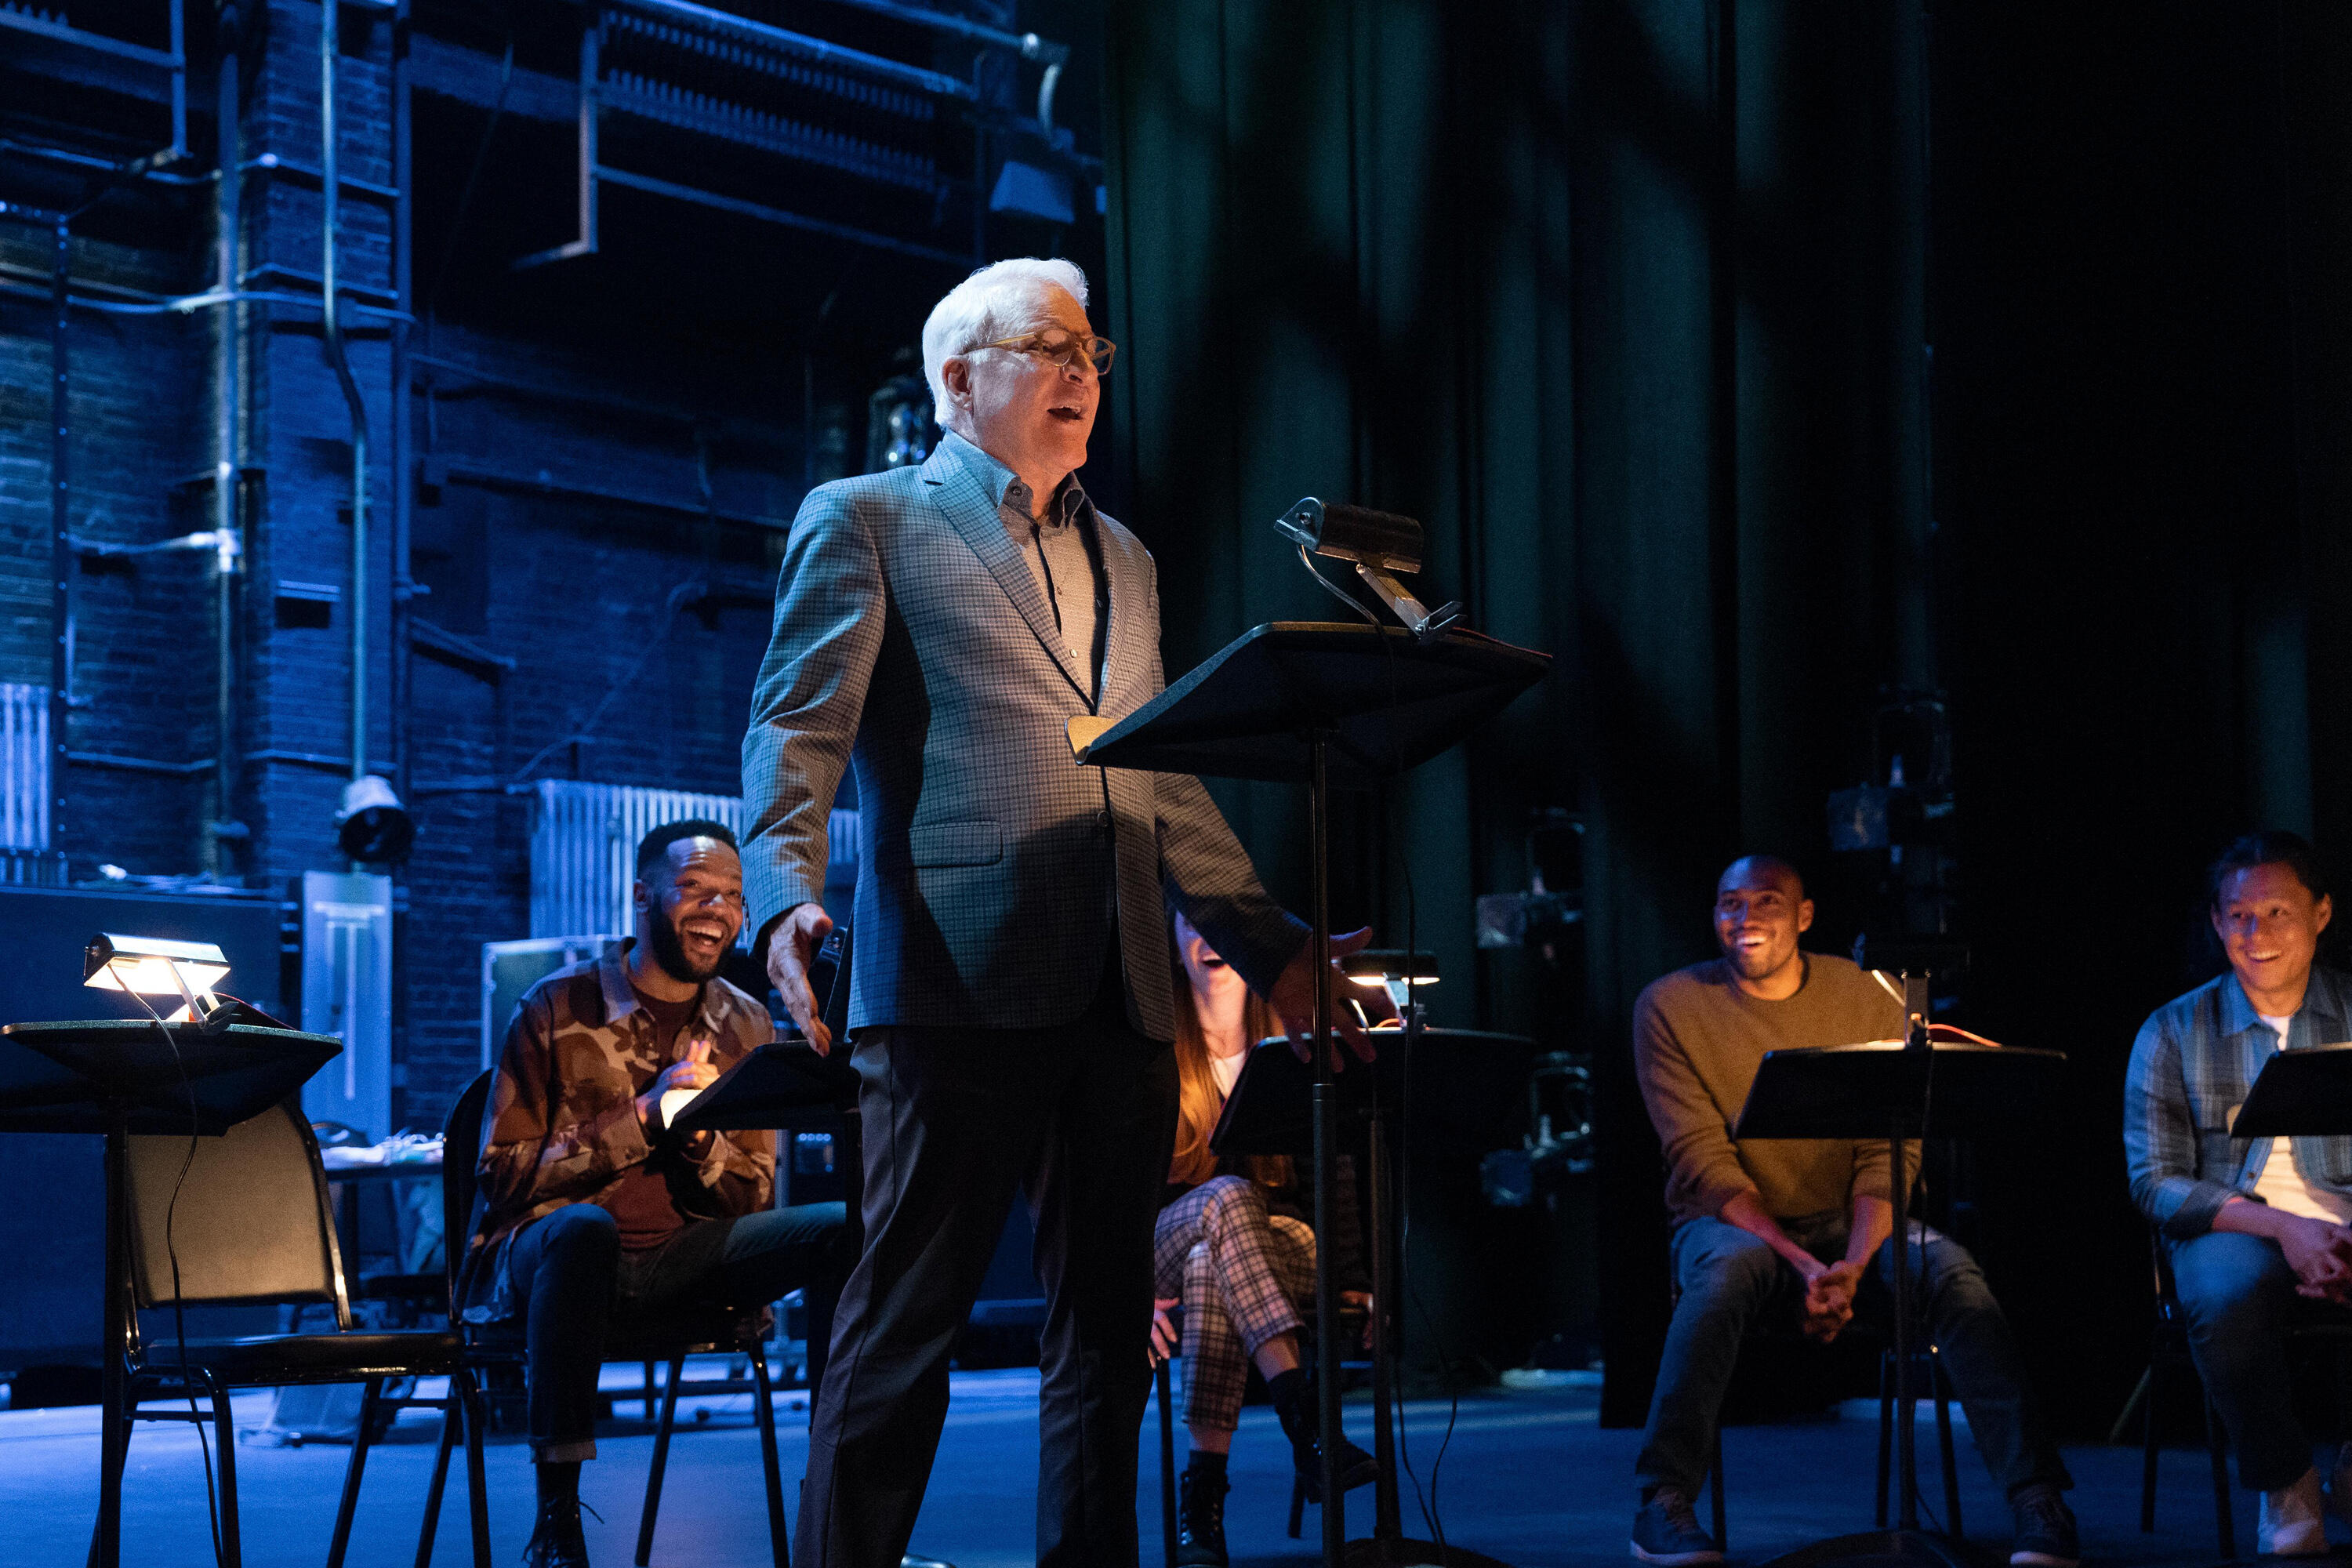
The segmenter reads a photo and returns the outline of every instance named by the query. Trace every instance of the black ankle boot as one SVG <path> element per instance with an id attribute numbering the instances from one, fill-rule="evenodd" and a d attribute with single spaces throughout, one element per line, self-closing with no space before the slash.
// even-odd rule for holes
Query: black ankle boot
<path id="1" fill-rule="evenodd" d="M 1321 1458 L 1316 1390 L 1301 1373 L 1282 1373 L 1280 1387 L 1272 1387 L 1277 1416 L 1292 1446 L 1295 1471 L 1304 1483 L 1307 1500 L 1320 1506 L 1322 1500 Z M 1374 1457 L 1341 1436 L 1338 1440 L 1338 1470 L 1341 1490 L 1350 1490 L 1373 1481 L 1379 1473 Z"/>
<path id="2" fill-rule="evenodd" d="M 1229 1562 L 1223 1527 L 1224 1500 L 1229 1488 L 1223 1474 L 1188 1467 L 1180 1476 L 1180 1497 L 1176 1562 L 1178 1568 L 1227 1568 Z"/>
<path id="3" fill-rule="evenodd" d="M 541 1503 L 534 1529 L 522 1557 L 527 1568 L 590 1568 L 581 1518 L 582 1506 L 576 1495 L 548 1499 Z"/>

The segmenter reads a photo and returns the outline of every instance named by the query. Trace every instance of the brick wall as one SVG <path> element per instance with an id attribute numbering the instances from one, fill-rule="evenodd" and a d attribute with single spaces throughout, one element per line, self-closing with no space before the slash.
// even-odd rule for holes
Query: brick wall
<path id="1" fill-rule="evenodd" d="M 441 367 L 420 367 L 411 405 L 419 471 L 446 481 L 417 491 L 418 577 L 436 589 L 414 612 L 515 663 L 499 680 L 423 649 L 415 656 L 405 780 L 419 837 L 403 879 L 405 1003 L 396 1040 L 396 1115 L 432 1126 L 479 1061 L 479 943 L 528 935 L 528 801 L 504 785 L 551 774 L 734 794 L 751 684 L 764 647 L 779 534 L 696 511 L 789 520 L 803 489 L 799 435 L 778 417 L 773 397 L 705 374 L 689 355 L 621 358 L 584 344 L 436 325 L 411 343 Z M 252 305 L 242 310 L 248 496 L 240 713 L 245 768 L 236 812 L 254 836 L 230 870 L 284 892 L 305 868 L 341 868 L 331 834 L 350 748 L 350 420 L 311 310 Z M 212 348 L 228 319 L 216 310 L 188 317 L 73 317 L 74 529 L 126 543 L 211 527 L 208 492 L 178 484 L 213 463 Z M 74 749 L 183 764 L 214 754 L 211 558 L 190 551 L 81 574 Z M 38 300 L 0 298 L 0 679 L 47 680 L 47 310 Z M 77 768 L 61 841 L 78 879 L 110 860 L 142 874 L 193 874 L 201 868 L 210 777 Z M 355 316 L 346 337 L 371 426 L 370 759 L 391 767 L 391 344 L 382 319 Z M 243 154 L 319 163 L 317 5 L 272 0 L 256 24 Z M 257 289 L 310 293 L 320 268 L 320 192 L 282 173 L 247 178 L 243 266 Z M 137 243 L 77 240 L 75 278 L 173 294 L 209 284 L 209 198 Z M 390 184 L 389 32 L 346 12 L 340 153 L 350 177 Z M 347 194 L 339 227 L 341 276 L 359 289 L 391 289 L 391 215 L 382 204 Z M 279 583 L 332 584 L 343 594 L 326 627 L 279 624 Z M 45 232 L 0 224 L 0 262 L 46 267 Z M 448 475 L 449 466 L 552 482 L 538 493 Z M 672 610 L 673 591 L 705 583 L 721 596 Z M 567 494 L 567 488 L 661 501 L 648 508 Z"/>

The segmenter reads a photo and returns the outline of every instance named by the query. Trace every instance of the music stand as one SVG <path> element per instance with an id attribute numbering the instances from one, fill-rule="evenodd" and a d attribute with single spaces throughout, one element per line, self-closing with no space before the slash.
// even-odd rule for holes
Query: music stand
<path id="1" fill-rule="evenodd" d="M 1910 1210 L 1905 1141 L 1933 1137 L 1984 1140 L 2021 1136 L 2031 1131 L 2035 1112 L 2054 1102 L 2065 1063 L 2063 1053 L 2038 1049 L 1927 1042 L 1924 985 L 1909 975 L 1910 1040 L 1782 1050 L 1765 1054 L 1732 1134 L 1734 1140 L 1888 1138 L 1894 1215 L 1895 1343 L 1899 1512 L 1895 1529 L 1825 1539 L 1775 1559 L 1772 1568 L 1828 1568 L 1832 1564 L 1925 1564 L 1943 1568 L 1979 1568 L 2002 1557 L 1919 1529 L 1914 1451 L 1909 1262 Z"/>
<path id="2" fill-rule="evenodd" d="M 2234 1138 L 2352 1135 L 2352 1044 L 2338 1043 L 2277 1052 L 2263 1065 L 2230 1128 Z"/>
<path id="3" fill-rule="evenodd" d="M 1404 1537 L 1396 1477 L 1395 1435 L 1391 1414 L 1400 1395 L 1398 1306 L 1404 1293 L 1402 1236 L 1402 1197 L 1391 1185 L 1390 1122 L 1409 1076 L 1413 1048 L 1422 1042 L 1504 1042 L 1534 1047 L 1525 1037 L 1428 1026 L 1420 1022 L 1417 1004 L 1402 1028 L 1370 1031 L 1381 1046 L 1401 1046 L 1338 1076 L 1333 1095 L 1349 1119 L 1365 1125 L 1368 1148 L 1366 1200 L 1371 1258 L 1376 1480 L 1374 1536 L 1347 1543 L 1346 1562 L 1384 1565 L 1440 1564 L 1454 1568 L 1504 1568 L 1498 1560 L 1455 1546 L 1439 1546 Z M 1313 1073 L 1281 1037 L 1254 1046 L 1208 1141 L 1215 1154 L 1309 1156 L 1314 1143 Z"/>
<path id="4" fill-rule="evenodd" d="M 857 1077 L 845 1050 L 822 1058 L 802 1039 L 771 1041 L 751 1050 L 666 1120 L 678 1132 L 780 1129 L 832 1131 L 840 1125 L 845 1100 L 854 1105 Z"/>
<path id="5" fill-rule="evenodd" d="M 1076 718 L 1068 726 L 1074 753 L 1082 764 L 1307 784 L 1312 895 L 1310 942 L 1317 977 L 1314 1086 L 1315 1227 L 1326 1230 L 1336 1154 L 1337 1101 L 1331 1089 L 1332 1007 L 1328 892 L 1328 795 L 1333 784 L 1363 788 L 1404 773 L 1458 743 L 1538 681 L 1549 668 L 1550 657 L 1460 630 L 1420 637 L 1400 627 L 1277 621 L 1249 630 L 1120 721 Z M 1403 1538 L 1378 1535 L 1351 1557 L 1338 1481 L 1335 1436 L 1341 1431 L 1336 1356 L 1318 1357 L 1318 1398 L 1323 1452 L 1322 1558 L 1328 1568 L 1351 1561 L 1443 1561 L 1433 1557 L 1390 1559 L 1382 1555 Z M 1316 1310 L 1318 1343 L 1336 1343 L 1337 1325 L 1328 1247 L 1317 1247 Z"/>
<path id="6" fill-rule="evenodd" d="M 120 1562 L 120 1478 L 126 1458 L 127 1358 L 131 1334 L 126 1166 L 129 1134 L 217 1135 L 288 1099 L 343 1047 L 336 1037 L 239 1024 L 208 1035 L 193 1024 L 168 1026 L 142 1019 L 9 1025 L 0 1028 L 0 1131 L 98 1133 L 104 1137 L 105 1223 L 101 1382 L 105 1415 L 99 1513 L 91 1552 L 98 1568 L 116 1568 Z"/>

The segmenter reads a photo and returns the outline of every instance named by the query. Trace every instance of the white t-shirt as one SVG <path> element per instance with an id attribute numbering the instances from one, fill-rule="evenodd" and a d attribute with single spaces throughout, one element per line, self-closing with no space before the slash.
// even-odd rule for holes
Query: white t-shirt
<path id="1" fill-rule="evenodd" d="M 2278 1211 L 2334 1224 L 2352 1223 L 2352 1203 L 2334 1191 L 2312 1182 L 2295 1166 L 2291 1137 L 2275 1137 L 2254 1193 Z M 2293 1017 L 2262 1015 L 2262 1020 L 2276 1033 L 2284 1046 Z"/>

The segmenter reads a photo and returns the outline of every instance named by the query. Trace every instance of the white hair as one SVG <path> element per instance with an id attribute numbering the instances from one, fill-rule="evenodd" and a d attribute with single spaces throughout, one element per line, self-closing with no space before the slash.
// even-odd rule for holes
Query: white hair
<path id="1" fill-rule="evenodd" d="M 1000 260 L 979 268 L 943 297 L 931 310 L 920 335 L 924 371 L 935 404 L 935 416 L 942 428 L 950 427 L 950 405 L 943 377 L 944 362 L 986 343 L 1016 333 L 1032 319 L 1029 309 L 1042 288 L 1057 288 L 1070 294 L 1082 308 L 1087 301 L 1087 282 L 1081 268 L 1064 258 L 1021 258 Z"/>

